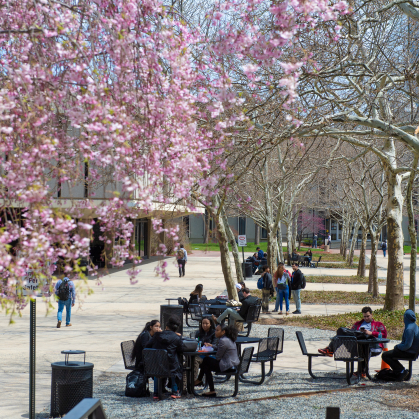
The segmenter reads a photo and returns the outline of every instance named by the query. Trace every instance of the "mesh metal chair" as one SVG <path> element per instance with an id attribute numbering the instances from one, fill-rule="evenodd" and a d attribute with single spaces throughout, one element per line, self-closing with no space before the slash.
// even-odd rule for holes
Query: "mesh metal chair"
<path id="1" fill-rule="evenodd" d="M 412 376 L 413 362 L 416 361 L 419 355 L 419 349 L 416 354 L 412 354 L 411 357 L 400 357 L 396 359 L 401 360 L 408 361 L 409 363 L 409 370 L 408 368 L 409 374 L 405 377 L 404 381 L 408 381 L 410 380 Z"/>
<path id="2" fill-rule="evenodd" d="M 322 257 L 321 255 L 317 261 L 312 260 L 310 264 L 310 267 L 317 268 L 319 263 L 320 262 L 321 262 Z"/>
<path id="3" fill-rule="evenodd" d="M 245 348 L 240 359 L 240 363 L 237 367 L 233 368 L 227 370 L 222 372 L 219 372 L 215 375 L 220 376 L 224 375 L 229 377 L 234 375 L 235 379 L 235 386 L 233 395 L 230 397 L 236 397 L 238 393 L 239 385 L 239 377 L 248 372 L 254 349 L 253 347 Z"/>
<path id="4" fill-rule="evenodd" d="M 279 337 L 268 337 L 262 339 L 259 343 L 258 350 L 257 354 L 252 356 L 251 362 L 257 362 L 261 363 L 261 373 L 259 381 L 252 381 L 248 379 L 242 375 L 240 377 L 240 381 L 257 385 L 263 384 L 267 375 L 265 372 L 265 363 L 270 361 L 270 368 L 269 375 L 271 375 L 273 371 L 273 361 L 276 360 L 279 342 Z"/>
<path id="5" fill-rule="evenodd" d="M 278 347 L 277 354 L 279 354 L 283 353 L 284 335 L 284 329 L 280 328 L 269 328 L 268 331 L 268 337 L 277 337 L 279 338 L 279 342 Z"/>
<path id="6" fill-rule="evenodd" d="M 158 379 L 158 395 L 159 399 L 162 399 L 163 378 L 169 378 L 172 376 L 169 363 L 168 355 L 166 350 L 160 349 L 144 349 L 143 353 L 144 371 L 146 376 L 150 377 L 154 377 Z"/>
<path id="7" fill-rule="evenodd" d="M 238 334 L 241 336 L 249 336 L 252 327 L 252 323 L 258 321 L 259 319 L 262 304 L 262 300 L 258 299 L 256 304 L 249 307 L 249 309 L 245 320 L 246 321 L 242 322 L 247 324 L 247 332 L 244 333 L 246 334 Z"/>
<path id="8" fill-rule="evenodd" d="M 342 361 L 346 363 L 346 379 L 349 385 L 359 383 L 361 376 L 359 369 L 355 374 L 354 372 L 354 363 L 359 362 L 365 360 L 358 356 L 358 346 L 356 337 L 342 336 L 337 336 L 333 341 L 333 345 L 334 357 L 335 361 Z"/>
<path id="9" fill-rule="evenodd" d="M 125 369 L 130 370 L 134 370 L 135 368 L 135 358 L 132 358 L 132 352 L 135 344 L 134 340 L 131 340 L 127 341 L 121 342 L 121 350 L 124 363 Z"/>

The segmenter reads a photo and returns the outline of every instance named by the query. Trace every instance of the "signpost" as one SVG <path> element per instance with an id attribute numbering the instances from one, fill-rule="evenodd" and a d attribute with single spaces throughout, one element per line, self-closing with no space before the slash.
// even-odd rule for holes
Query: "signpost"
<path id="1" fill-rule="evenodd" d="M 247 242 L 246 235 L 238 235 L 238 246 L 241 246 L 242 248 L 243 266 L 243 278 L 245 279 L 246 277 L 245 266 L 244 251 L 244 247 L 247 246 Z"/>

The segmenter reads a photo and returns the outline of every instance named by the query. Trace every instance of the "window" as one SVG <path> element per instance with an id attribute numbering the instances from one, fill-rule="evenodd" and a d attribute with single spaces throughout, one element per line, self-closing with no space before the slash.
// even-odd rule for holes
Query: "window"
<path id="1" fill-rule="evenodd" d="M 239 217 L 239 234 L 241 235 L 245 235 L 246 233 L 246 217 Z"/>
<path id="2" fill-rule="evenodd" d="M 267 239 L 267 230 L 264 228 L 262 228 L 261 231 L 261 238 L 263 239 Z"/>
<path id="3" fill-rule="evenodd" d="M 183 218 L 183 222 L 185 229 L 186 236 L 189 238 L 190 236 L 190 221 L 189 216 L 184 216 Z"/>

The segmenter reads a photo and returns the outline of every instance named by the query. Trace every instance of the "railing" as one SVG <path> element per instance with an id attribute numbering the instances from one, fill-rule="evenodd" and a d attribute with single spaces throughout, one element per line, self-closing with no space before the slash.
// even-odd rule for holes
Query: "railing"
<path id="1" fill-rule="evenodd" d="M 101 399 L 85 398 L 63 417 L 65 419 L 107 419 L 100 400 Z"/>

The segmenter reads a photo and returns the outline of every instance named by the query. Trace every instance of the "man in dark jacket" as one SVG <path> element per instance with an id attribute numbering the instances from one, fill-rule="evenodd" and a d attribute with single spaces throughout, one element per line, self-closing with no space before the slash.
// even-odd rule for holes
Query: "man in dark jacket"
<path id="1" fill-rule="evenodd" d="M 171 373 L 172 394 L 171 397 L 175 399 L 180 397 L 180 393 L 178 390 L 178 383 L 182 381 L 182 365 L 178 357 L 182 355 L 182 340 L 180 335 L 176 333 L 176 332 L 180 326 L 180 319 L 174 316 L 169 318 L 165 331 L 155 334 L 147 344 L 145 348 L 160 349 L 164 349 L 167 351 Z M 154 380 L 154 399 L 158 399 L 158 381 L 156 377 Z"/>
<path id="2" fill-rule="evenodd" d="M 244 298 L 242 305 L 239 311 L 235 311 L 237 310 L 230 308 L 226 309 L 217 319 L 213 314 L 212 317 L 215 323 L 221 323 L 229 315 L 229 325 L 234 325 L 236 320 L 242 322 L 246 320 L 247 314 L 249 309 L 251 305 L 256 305 L 258 298 L 250 295 L 250 290 L 247 288 L 243 288 L 242 291 Z"/>
<path id="3" fill-rule="evenodd" d="M 269 301 L 271 293 L 272 288 L 273 290 L 272 281 L 272 276 L 271 276 L 269 267 L 265 265 L 262 269 L 263 269 L 262 277 L 263 277 L 262 301 L 262 312 L 265 313 L 270 313 L 269 308 Z"/>
<path id="4" fill-rule="evenodd" d="M 403 381 L 409 373 L 398 360 L 401 358 L 410 358 L 414 360 L 416 359 L 419 351 L 419 328 L 416 323 L 416 318 L 415 313 L 411 310 L 406 310 L 404 317 L 405 329 L 402 338 L 402 342 L 394 347 L 394 349 L 383 353 L 382 356 L 383 361 L 387 363 L 398 377 L 398 381 Z"/>
<path id="5" fill-rule="evenodd" d="M 292 276 L 291 289 L 292 295 L 296 305 L 296 311 L 293 312 L 293 314 L 301 314 L 301 305 L 300 292 L 302 288 L 303 284 L 303 275 L 301 271 L 298 267 L 298 262 L 293 262 L 292 265 L 293 272 Z"/>

